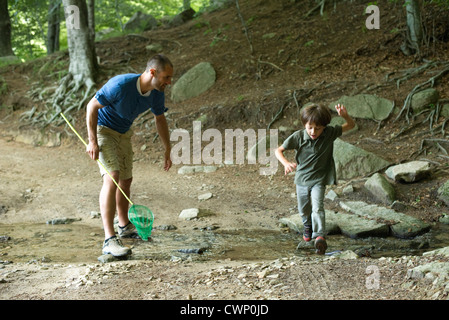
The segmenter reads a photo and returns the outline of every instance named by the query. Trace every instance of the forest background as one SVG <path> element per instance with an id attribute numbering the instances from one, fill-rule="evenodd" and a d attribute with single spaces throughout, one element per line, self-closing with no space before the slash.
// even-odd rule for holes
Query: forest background
<path id="1" fill-rule="evenodd" d="M 20 59 L 15 62 L 22 62 L 34 59 L 61 50 L 68 49 L 66 24 L 61 0 L 1 0 L 0 16 L 4 17 L 9 13 L 11 32 L 11 47 L 14 55 Z M 91 2 L 95 8 L 95 28 L 98 33 L 95 39 L 99 40 L 125 34 L 124 26 L 134 13 L 140 11 L 150 15 L 159 20 L 165 17 L 169 17 L 191 8 L 198 14 L 211 5 L 216 7 L 219 1 L 199 0 L 144 0 L 140 1 L 96 0 Z M 51 42 L 51 37 L 55 38 L 55 34 L 57 38 L 56 45 Z M 0 56 L 6 56 L 10 54 L 5 51 Z M 4 30 L 1 35 L 8 35 Z M 101 34 L 106 30 L 107 36 Z M 1 24 L 6 23 L 5 18 Z M 4 36 L 2 42 L 7 40 Z"/>

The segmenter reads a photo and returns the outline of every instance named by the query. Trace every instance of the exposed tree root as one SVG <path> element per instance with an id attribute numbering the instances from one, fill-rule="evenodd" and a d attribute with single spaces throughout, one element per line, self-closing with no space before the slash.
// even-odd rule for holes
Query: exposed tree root
<path id="1" fill-rule="evenodd" d="M 426 81 L 420 84 L 416 85 L 412 91 L 408 94 L 405 100 L 402 108 L 398 115 L 394 121 L 397 121 L 404 113 L 408 124 L 410 122 L 409 115 L 410 113 L 411 101 L 412 96 L 416 93 L 430 84 L 430 88 L 434 86 L 435 82 L 442 78 L 446 73 L 449 73 L 449 62 L 445 62 L 443 65 L 444 68 L 437 74 Z M 422 72 L 428 68 L 428 66 L 425 68 L 419 68 L 416 70 L 411 72 L 410 75 L 418 72 Z"/>
<path id="2" fill-rule="evenodd" d="M 22 114 L 20 119 L 33 125 L 45 127 L 51 124 L 58 126 L 65 122 L 58 116 L 62 112 L 69 118 L 71 118 L 70 113 L 74 110 L 78 111 L 82 108 L 93 93 L 93 91 L 95 84 L 92 79 L 86 79 L 83 77 L 73 77 L 70 73 L 63 78 L 62 78 L 58 86 L 52 95 L 45 100 L 45 106 L 43 110 L 37 110 L 36 106 L 30 110 L 23 113 Z M 43 88 L 39 88 L 35 90 L 43 91 Z M 42 100 L 42 95 L 39 95 L 40 100 Z"/>
<path id="3" fill-rule="evenodd" d="M 448 152 L 446 148 L 441 145 L 445 144 L 449 144 L 449 140 L 443 139 L 430 139 L 426 138 L 421 141 L 420 149 L 411 154 L 410 158 L 411 157 L 417 152 L 416 156 L 418 156 L 423 153 L 425 154 L 423 155 L 427 155 L 427 151 L 433 147 L 437 148 L 442 154 L 440 157 L 444 158 L 448 157 Z"/>

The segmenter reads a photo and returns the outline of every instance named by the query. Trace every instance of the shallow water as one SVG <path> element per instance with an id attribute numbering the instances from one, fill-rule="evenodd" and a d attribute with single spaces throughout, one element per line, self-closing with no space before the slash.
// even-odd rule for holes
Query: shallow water
<path id="1" fill-rule="evenodd" d="M 313 246 L 313 242 L 305 243 L 297 233 L 284 233 L 274 230 L 249 230 L 245 229 L 233 230 L 216 229 L 212 231 L 191 230 L 187 231 L 173 230 L 169 231 L 153 230 L 151 241 L 145 241 L 134 239 L 124 239 L 123 244 L 132 247 L 133 254 L 128 258 L 135 260 L 184 260 L 201 261 L 230 259 L 243 261 L 272 260 L 284 257 L 315 255 Z M 103 234 L 102 229 L 88 226 L 76 222 L 71 224 L 61 225 L 35 224 L 0 225 L 0 261 L 23 262 L 39 261 L 57 263 L 89 263 L 96 262 L 101 253 Z M 342 235 L 327 236 L 328 244 L 327 255 L 344 250 L 351 250 L 362 256 L 368 256 L 374 258 L 385 256 L 419 255 L 424 252 L 449 245 L 449 225 L 437 225 L 429 233 L 413 239 L 379 238 L 351 239 Z M 2 236 L 8 236 L 10 240 L 5 240 Z"/>

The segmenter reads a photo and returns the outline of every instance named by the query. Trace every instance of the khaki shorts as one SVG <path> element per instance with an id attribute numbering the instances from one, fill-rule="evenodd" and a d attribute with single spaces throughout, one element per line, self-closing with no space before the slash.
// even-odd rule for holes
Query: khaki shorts
<path id="1" fill-rule="evenodd" d="M 123 134 L 116 132 L 116 131 L 104 126 L 97 126 L 97 138 L 100 151 L 99 155 L 99 159 L 110 173 L 115 171 L 119 172 L 119 176 L 121 180 L 126 180 L 132 178 L 133 160 L 133 156 L 134 154 L 132 149 L 131 138 L 133 135 L 132 129 Z M 99 164 L 101 176 L 107 173 L 101 165 Z"/>

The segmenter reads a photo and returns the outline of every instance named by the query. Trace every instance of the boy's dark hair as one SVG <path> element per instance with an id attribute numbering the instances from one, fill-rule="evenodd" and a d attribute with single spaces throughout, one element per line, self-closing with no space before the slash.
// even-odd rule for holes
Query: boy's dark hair
<path id="1" fill-rule="evenodd" d="M 146 68 L 146 72 L 153 68 L 157 70 L 158 71 L 165 71 L 166 67 L 169 66 L 173 69 L 173 65 L 169 58 L 162 54 L 156 54 L 148 60 Z"/>
<path id="2" fill-rule="evenodd" d="M 300 118 L 304 126 L 305 126 L 307 122 L 314 123 L 315 125 L 326 126 L 330 123 L 332 116 L 330 111 L 329 108 L 321 106 L 322 105 L 312 104 L 302 109 L 300 114 Z"/>

